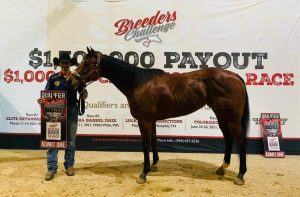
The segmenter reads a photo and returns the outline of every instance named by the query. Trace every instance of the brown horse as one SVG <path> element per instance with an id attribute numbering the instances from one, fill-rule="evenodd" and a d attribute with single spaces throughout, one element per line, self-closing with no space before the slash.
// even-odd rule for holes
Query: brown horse
<path id="1" fill-rule="evenodd" d="M 226 146 L 224 160 L 222 166 L 217 169 L 216 173 L 224 176 L 225 170 L 229 165 L 232 151 L 233 140 L 235 140 L 239 152 L 240 160 L 240 166 L 238 175 L 234 182 L 240 185 L 244 184 L 244 175 L 247 171 L 246 164 L 246 137 L 249 121 L 249 110 L 248 97 L 245 84 L 242 78 L 236 74 L 232 72 L 216 68 L 209 68 L 181 74 L 170 74 L 158 69 L 143 69 L 109 56 L 101 54 L 100 52 L 88 48 L 88 52 L 69 79 L 71 80 L 75 87 L 81 83 L 85 84 L 99 79 L 99 77 L 104 77 L 110 80 L 127 98 L 132 116 L 137 119 L 142 138 L 144 158 L 144 165 L 143 170 L 136 182 L 145 184 L 147 172 L 156 170 L 159 158 L 156 145 L 156 121 L 189 114 L 207 105 L 213 110 L 218 120 L 219 126 L 224 136 Z M 151 145 L 153 153 L 153 163 L 150 168 L 149 151 Z"/>

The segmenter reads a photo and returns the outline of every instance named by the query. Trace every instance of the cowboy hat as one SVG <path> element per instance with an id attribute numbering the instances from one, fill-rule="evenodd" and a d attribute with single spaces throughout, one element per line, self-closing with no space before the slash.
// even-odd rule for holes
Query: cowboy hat
<path id="1" fill-rule="evenodd" d="M 61 54 L 60 52 L 59 58 L 55 57 L 54 56 L 53 61 L 54 65 L 55 65 L 59 66 L 61 62 L 68 62 L 72 65 L 70 66 L 75 65 L 77 64 L 77 58 L 74 57 L 72 58 L 71 59 L 69 53 L 63 52 Z"/>

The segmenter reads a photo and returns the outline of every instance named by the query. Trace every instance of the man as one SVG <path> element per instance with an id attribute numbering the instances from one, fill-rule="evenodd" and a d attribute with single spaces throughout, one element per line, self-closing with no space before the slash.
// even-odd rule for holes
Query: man
<path id="1" fill-rule="evenodd" d="M 76 64 L 76 59 L 71 59 L 69 53 L 60 53 L 59 59 L 54 57 L 53 62 L 55 65 L 59 65 L 61 69 L 60 72 L 51 75 L 46 85 L 45 90 L 56 90 L 67 91 L 67 147 L 65 151 L 64 160 L 65 158 L 64 165 L 65 169 L 68 176 L 74 176 L 74 171 L 73 164 L 74 166 L 75 146 L 75 142 L 78 122 L 78 118 L 77 93 L 78 92 L 83 94 L 83 98 L 86 99 L 88 94 L 86 90 L 82 87 L 78 87 L 77 90 L 72 88 L 71 82 L 67 80 L 68 75 L 71 74 L 70 67 Z M 48 171 L 45 177 L 45 180 L 52 180 L 57 172 L 58 164 L 57 166 L 58 161 L 57 157 L 58 149 L 47 149 L 47 165 Z M 39 97 L 38 103 L 41 107 L 45 103 L 45 99 Z"/>

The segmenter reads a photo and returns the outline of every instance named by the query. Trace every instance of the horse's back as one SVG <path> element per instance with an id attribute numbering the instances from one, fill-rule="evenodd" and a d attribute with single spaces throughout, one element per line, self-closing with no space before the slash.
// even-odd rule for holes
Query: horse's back
<path id="1" fill-rule="evenodd" d="M 194 74 L 190 72 L 191 73 L 175 74 L 168 74 L 166 73 L 159 75 L 154 76 L 151 80 L 146 81 L 146 82 L 139 85 L 134 92 L 133 97 L 129 99 L 130 104 L 135 109 L 131 109 L 132 111 L 136 110 L 133 115 L 138 113 L 141 117 L 144 113 L 150 116 L 155 116 L 159 119 L 163 119 L 173 117 L 184 115 L 191 113 L 197 110 L 206 104 L 206 100 L 205 85 L 202 81 L 197 79 Z"/>
<path id="2" fill-rule="evenodd" d="M 205 103 L 215 112 L 217 116 L 221 116 L 226 121 L 238 119 L 242 116 L 246 104 L 245 102 L 247 98 L 246 87 L 243 80 L 239 75 L 235 73 L 230 71 L 217 68 L 209 68 L 205 69 L 199 70 L 193 72 L 185 73 L 186 78 L 191 78 L 199 82 L 202 88 L 203 95 L 205 95 Z"/>
<path id="3" fill-rule="evenodd" d="M 199 70 L 180 74 L 171 74 L 163 73 L 154 76 L 149 80 L 139 85 L 135 90 L 133 97 L 129 98 L 129 102 L 134 109 L 132 109 L 135 115 L 145 116 L 142 114 L 146 114 L 149 116 L 155 115 L 160 118 L 167 118 L 185 115 L 193 112 L 204 106 L 206 104 L 208 105 L 217 111 L 228 110 L 228 108 L 234 108 L 234 103 L 240 103 L 244 100 L 243 88 L 243 84 L 236 74 L 229 71 L 213 68 Z"/>

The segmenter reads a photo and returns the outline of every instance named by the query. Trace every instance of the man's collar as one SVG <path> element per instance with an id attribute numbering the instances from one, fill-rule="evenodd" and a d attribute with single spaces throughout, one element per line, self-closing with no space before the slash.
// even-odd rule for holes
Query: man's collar
<path id="1" fill-rule="evenodd" d="M 67 77 L 70 73 L 70 71 L 67 72 L 65 76 L 62 72 L 61 70 L 59 73 L 59 76 Z"/>

